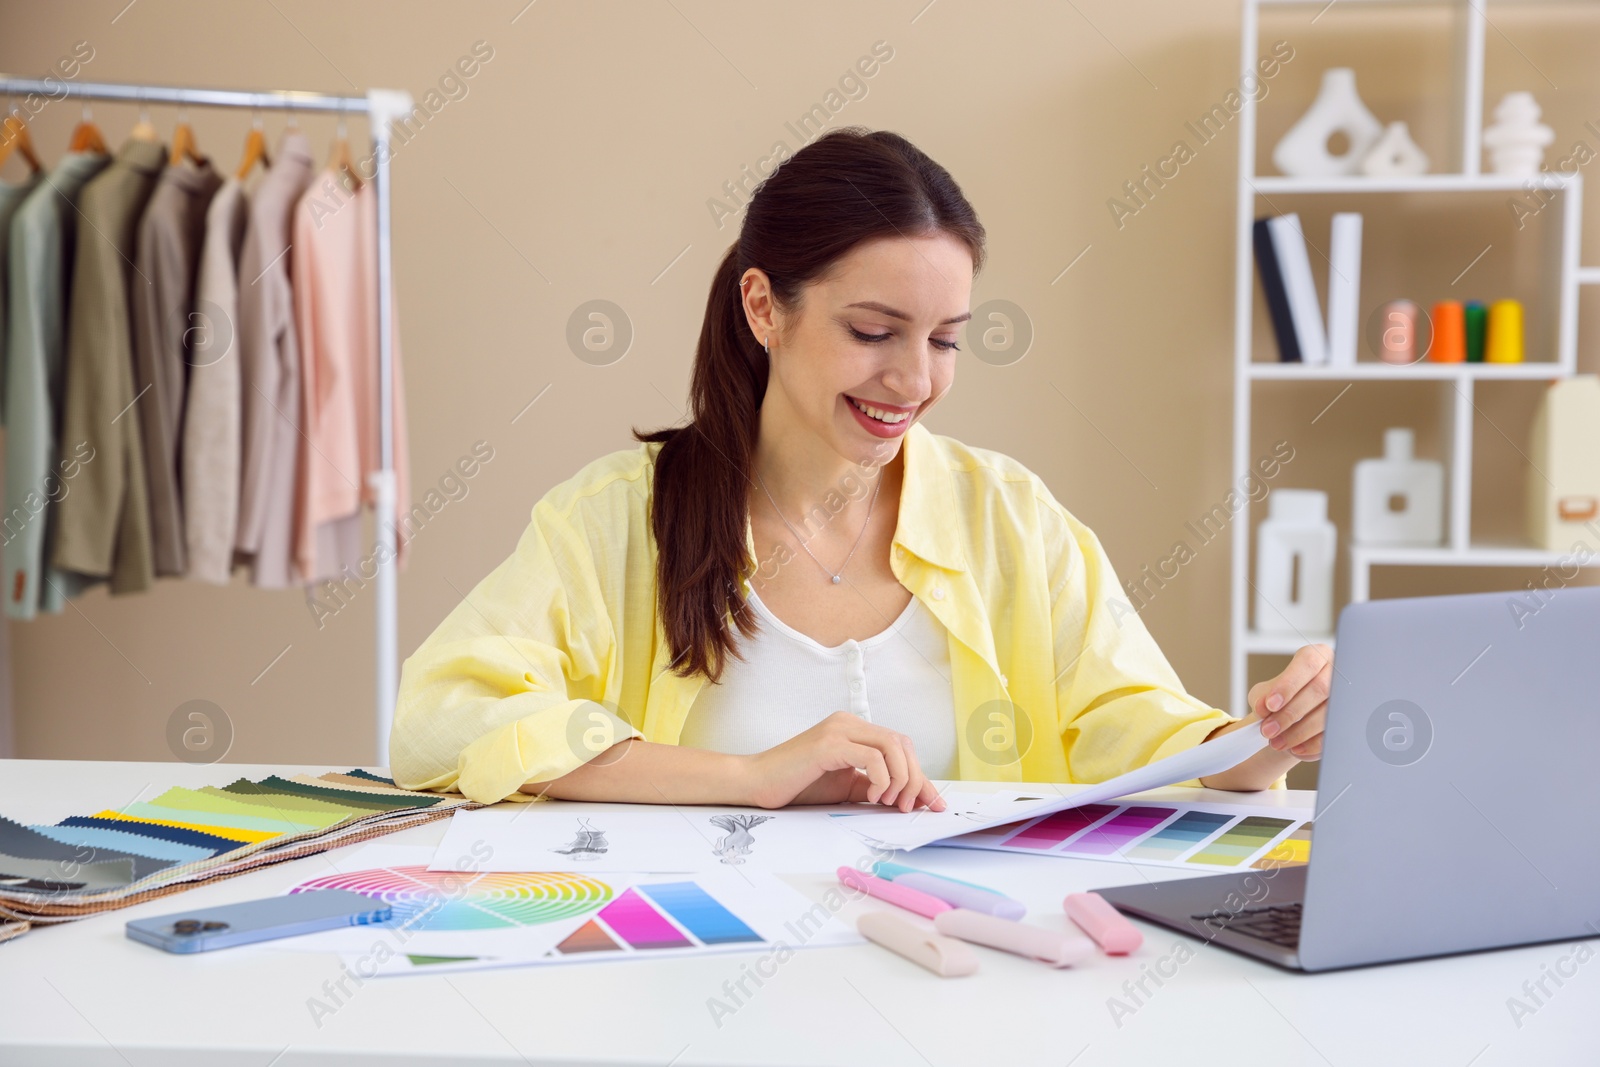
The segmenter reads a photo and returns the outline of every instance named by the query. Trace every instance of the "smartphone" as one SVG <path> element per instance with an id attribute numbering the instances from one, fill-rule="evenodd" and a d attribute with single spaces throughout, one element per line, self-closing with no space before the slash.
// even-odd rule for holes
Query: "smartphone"
<path id="1" fill-rule="evenodd" d="M 392 907 L 365 895 L 342 889 L 322 889 L 165 915 L 126 922 L 126 933 L 129 938 L 175 953 L 193 953 L 342 927 L 384 922 L 392 917 Z"/>

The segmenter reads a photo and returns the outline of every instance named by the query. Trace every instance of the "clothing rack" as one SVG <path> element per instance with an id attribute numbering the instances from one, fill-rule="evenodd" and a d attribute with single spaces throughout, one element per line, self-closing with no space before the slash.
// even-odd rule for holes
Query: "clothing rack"
<path id="1" fill-rule="evenodd" d="M 368 116 L 374 153 L 377 226 L 379 377 L 379 469 L 370 476 L 374 492 L 379 565 L 376 577 L 376 708 L 375 731 L 377 764 L 386 765 L 398 683 L 395 501 L 392 352 L 392 297 L 390 163 L 390 124 L 412 113 L 413 99 L 405 90 L 369 89 L 365 96 L 344 97 L 304 91 L 247 91 L 119 83 L 101 83 L 23 78 L 0 74 L 0 93 L 15 95 L 39 94 L 49 99 L 113 100 L 143 105 L 163 104 L 293 112 L 320 112 Z"/>

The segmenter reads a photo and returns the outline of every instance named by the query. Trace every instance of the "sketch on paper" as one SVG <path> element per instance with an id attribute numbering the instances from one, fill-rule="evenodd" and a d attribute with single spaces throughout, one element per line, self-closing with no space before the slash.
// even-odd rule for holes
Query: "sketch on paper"
<path id="1" fill-rule="evenodd" d="M 551 849 L 552 852 L 573 857 L 575 859 L 591 859 L 607 853 L 609 847 L 605 837 L 605 831 L 593 829 L 588 818 L 578 818 L 579 827 L 572 842 L 567 847 Z"/>
<path id="2" fill-rule="evenodd" d="M 736 814 L 711 816 L 709 821 L 726 832 L 716 842 L 712 851 L 725 864 L 736 865 L 744 862 L 744 858 L 750 854 L 755 841 L 749 830 L 762 823 L 771 820 L 774 816 Z"/>

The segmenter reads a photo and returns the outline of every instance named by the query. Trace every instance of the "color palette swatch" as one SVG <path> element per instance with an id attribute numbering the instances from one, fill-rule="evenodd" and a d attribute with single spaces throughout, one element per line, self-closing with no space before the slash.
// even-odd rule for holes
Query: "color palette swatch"
<path id="1" fill-rule="evenodd" d="M 386 922 L 308 936 L 300 946 L 307 951 L 363 951 L 368 971 L 378 963 L 383 973 L 412 973 L 516 964 L 549 964 L 641 955 L 680 954 L 762 949 L 779 937 L 791 946 L 804 940 L 783 925 L 806 911 L 806 901 L 771 875 L 758 875 L 754 882 L 719 872 L 713 876 L 590 875 L 566 872 L 430 872 L 421 860 L 432 850 L 415 846 L 369 846 L 353 860 L 360 868 L 312 878 L 289 889 L 291 894 L 333 888 L 357 892 L 391 906 L 395 914 Z M 399 949 L 377 960 L 379 942 Z"/>
<path id="2" fill-rule="evenodd" d="M 10 919 L 37 924 L 69 921 L 295 857 L 319 853 L 357 837 L 366 838 L 449 814 L 460 808 L 481 806 L 458 795 L 400 789 L 390 778 L 355 769 L 318 775 L 270 775 L 258 782 L 240 778 L 225 786 L 171 787 L 148 799 L 143 792 L 119 808 L 103 808 L 61 819 L 53 825 L 25 825 L 0 817 L 0 921 Z"/>
<path id="3" fill-rule="evenodd" d="M 1232 868 L 1250 866 L 1258 869 L 1305 864 L 1310 856 L 1310 812 L 1245 805 L 1166 803 L 1160 804 L 1092 804 L 940 841 L 936 845 L 1185 867 Z"/>
<path id="4" fill-rule="evenodd" d="M 415 931 L 474 930 L 535 925 L 584 914 L 609 901 L 613 895 L 610 887 L 594 878 L 574 874 L 544 873 L 511 874 L 489 873 L 474 875 L 430 871 L 424 866 L 405 866 L 322 876 L 292 888 L 291 893 L 333 888 L 358 892 L 392 906 L 391 924 Z"/>
<path id="5" fill-rule="evenodd" d="M 1229 816 L 1207 811 L 1191 811 L 1185 813 L 1128 850 L 1128 858 L 1146 862 L 1174 862 L 1182 855 L 1208 839 L 1231 820 Z"/>
<path id="6" fill-rule="evenodd" d="M 1303 864 L 1308 861 L 1313 823 L 1307 820 L 1250 865 L 1256 869 L 1272 869 Z"/>
<path id="7" fill-rule="evenodd" d="M 1259 854 L 1267 843 L 1277 837 L 1293 823 L 1288 819 L 1252 816 L 1241 819 L 1210 840 L 1202 848 L 1186 857 L 1189 863 L 1223 866 L 1238 866 L 1245 860 Z"/>

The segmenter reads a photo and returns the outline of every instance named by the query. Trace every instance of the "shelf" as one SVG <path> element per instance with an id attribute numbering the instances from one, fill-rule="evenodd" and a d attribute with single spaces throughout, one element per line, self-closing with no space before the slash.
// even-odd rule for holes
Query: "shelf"
<path id="1" fill-rule="evenodd" d="M 1344 0 L 1349 5 L 1400 7 L 1459 7 L 1468 0 Z M 1310 6 L 1325 8 L 1333 6 L 1328 0 L 1255 0 L 1260 7 L 1305 7 Z"/>
<path id="2" fill-rule="evenodd" d="M 1581 176 L 1546 171 L 1534 178 L 1509 177 L 1500 175 L 1428 174 L 1405 177 L 1383 178 L 1360 176 L 1316 178 L 1284 176 L 1260 176 L 1243 179 L 1257 194 L 1334 193 L 1340 194 L 1365 193 L 1506 192 L 1518 192 L 1527 189 L 1530 183 L 1540 188 L 1581 190 Z"/>
<path id="3" fill-rule="evenodd" d="M 1483 379 L 1535 380 L 1565 378 L 1572 372 L 1560 363 L 1553 361 L 1533 361 L 1521 363 L 1439 363 L 1421 362 L 1405 365 L 1392 365 L 1381 363 L 1358 363 L 1352 366 L 1309 365 L 1302 363 L 1261 361 L 1249 363 L 1249 376 L 1254 379 L 1289 380 L 1361 380 L 1394 379 L 1402 380 Z"/>
<path id="4" fill-rule="evenodd" d="M 1520 567 L 1575 566 L 1600 567 L 1600 551 L 1595 552 L 1588 562 L 1580 564 L 1570 552 L 1552 552 L 1526 545 L 1482 543 L 1455 550 L 1447 546 L 1394 546 L 1350 545 L 1353 566 L 1497 566 Z"/>
<path id="5" fill-rule="evenodd" d="M 1245 633 L 1244 648 L 1247 653 L 1258 654 L 1291 655 L 1305 645 L 1321 643 L 1333 647 L 1335 635 L 1311 633 L 1303 636 L 1295 634 L 1263 633 L 1252 630 Z"/>
<path id="6" fill-rule="evenodd" d="M 1576 272 L 1577 283 L 1581 285 L 1596 284 L 1600 284 L 1600 267 L 1581 267 Z"/>

